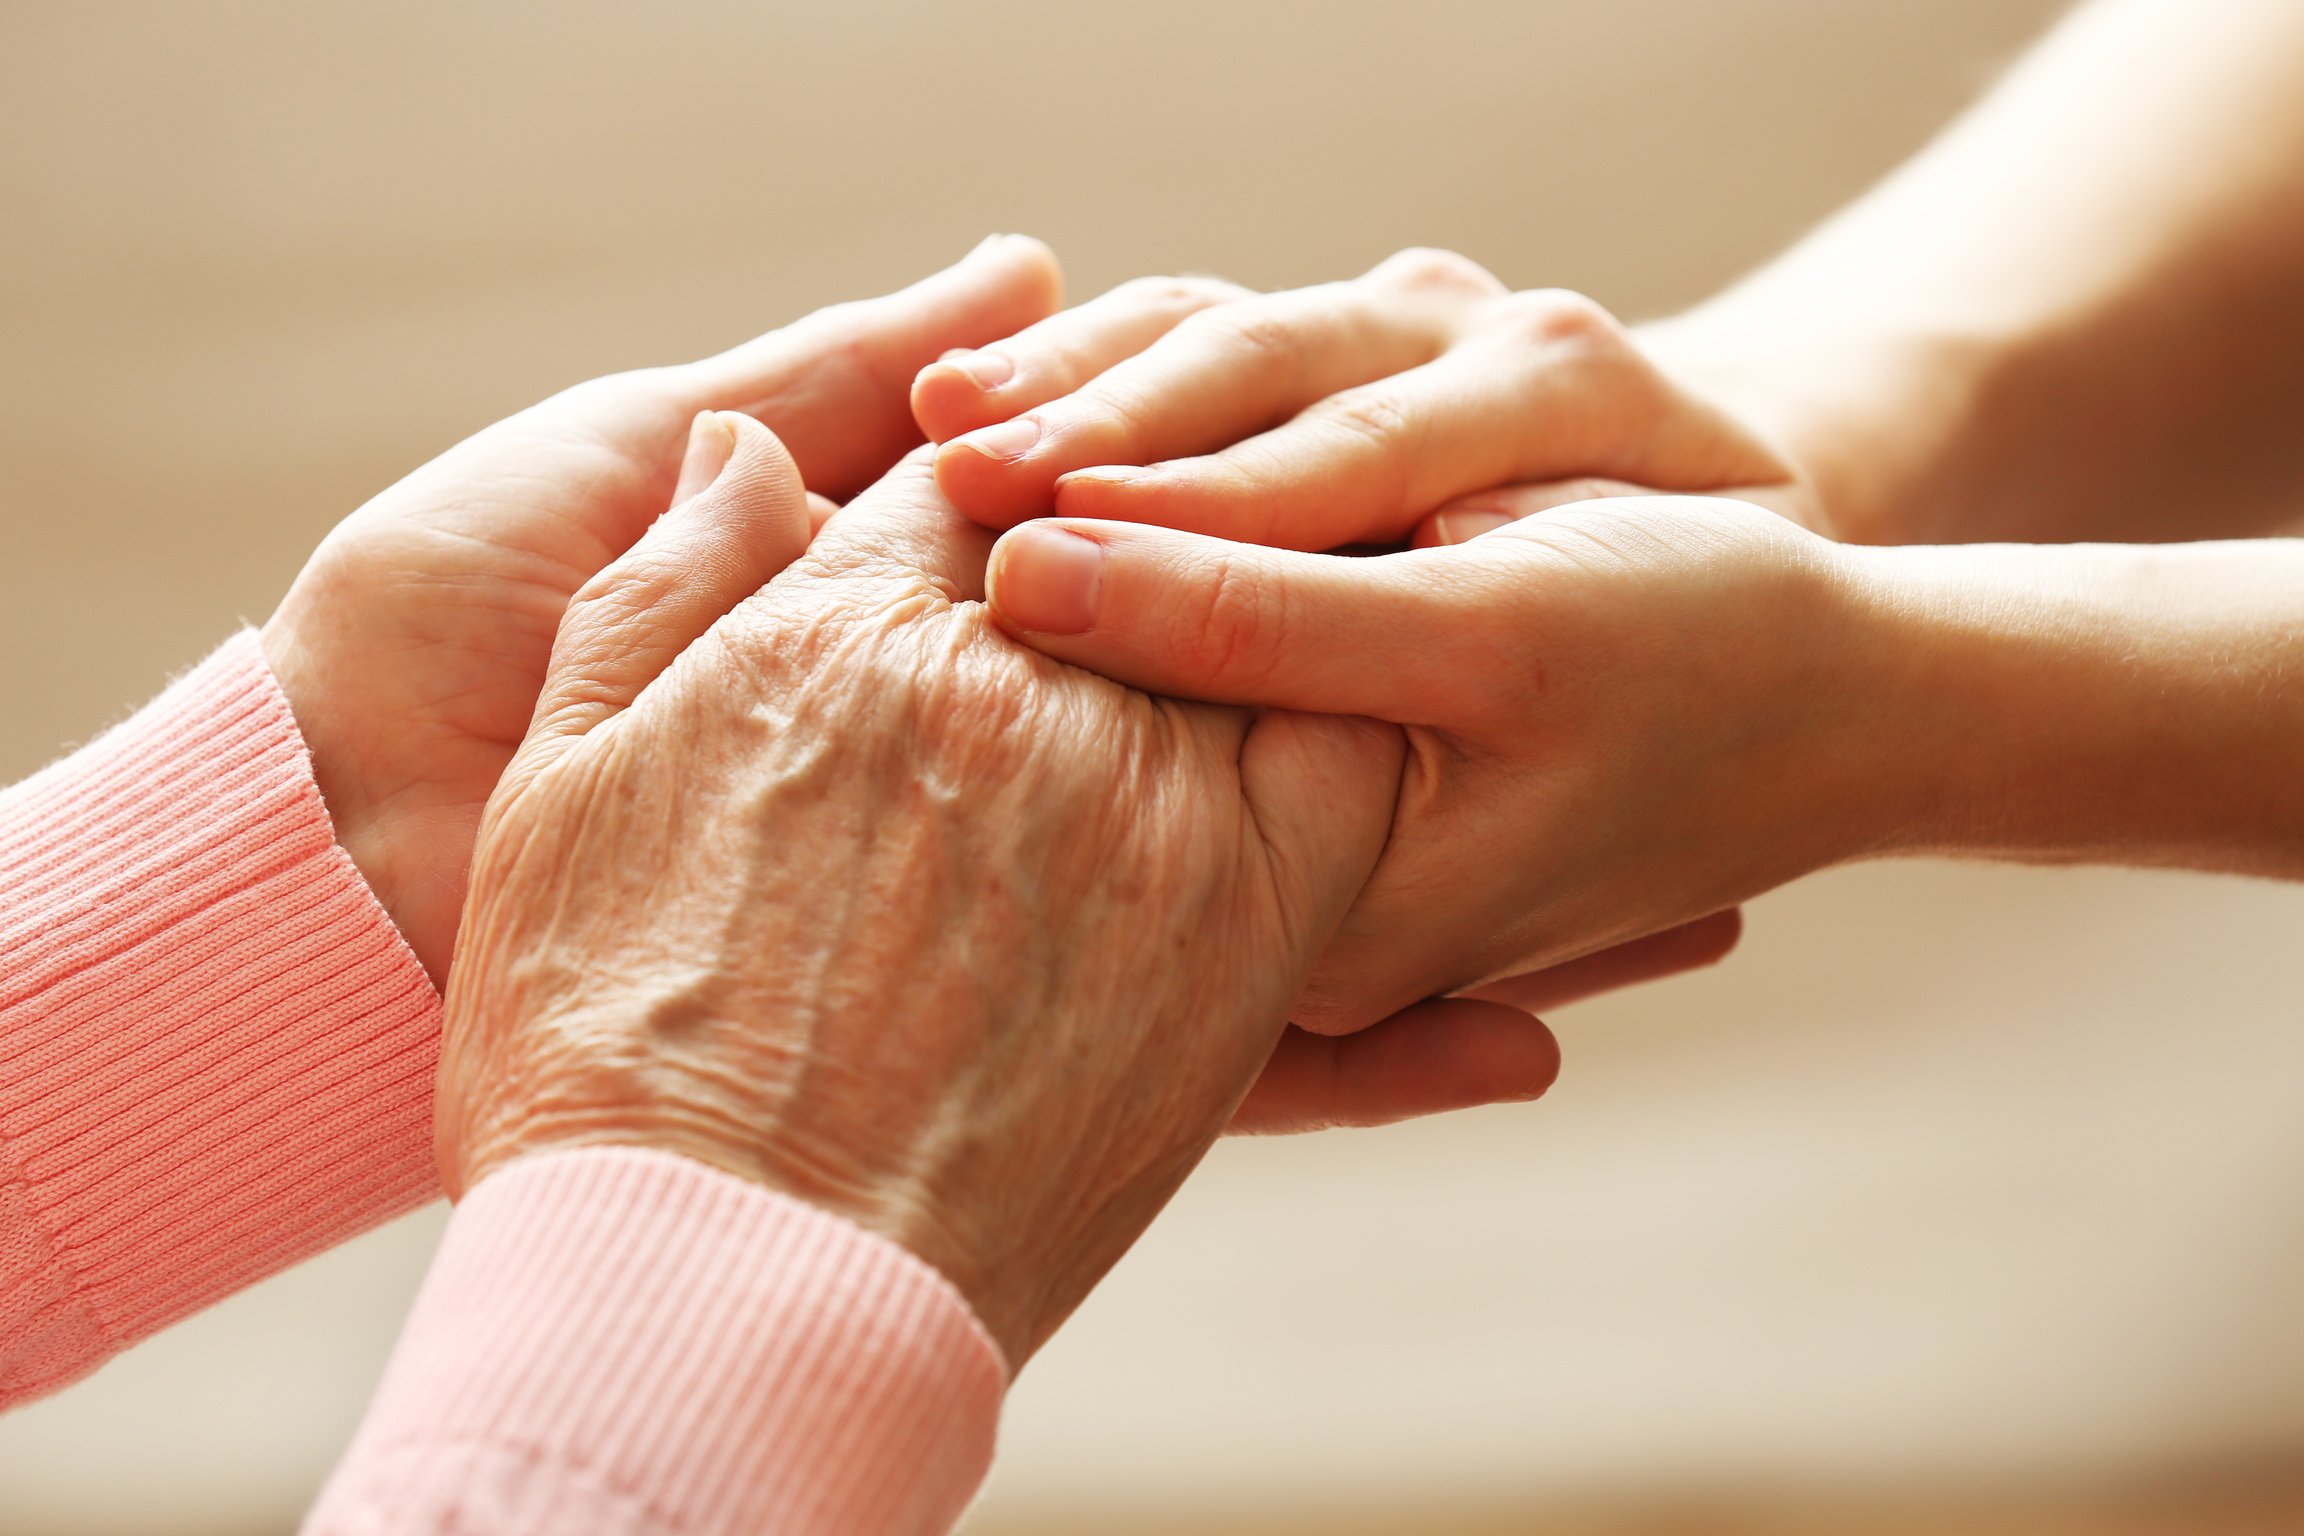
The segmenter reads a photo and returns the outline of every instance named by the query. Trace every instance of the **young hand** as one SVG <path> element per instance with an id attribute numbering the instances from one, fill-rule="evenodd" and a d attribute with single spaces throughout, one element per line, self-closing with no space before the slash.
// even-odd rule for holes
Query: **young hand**
<path id="1" fill-rule="evenodd" d="M 1800 474 L 1756 435 L 1658 369 L 1624 329 L 1593 302 L 1562 291 L 1512 293 L 1475 263 L 1442 251 L 1406 251 L 1353 281 L 1258 297 L 1203 280 L 1134 283 L 982 351 L 924 371 L 913 396 L 921 424 L 939 442 L 937 481 L 962 512 L 996 530 L 1042 514 L 1141 522 L 1306 551 L 1356 544 L 1459 542 L 1483 525 L 1463 520 L 1418 525 L 1464 495 L 1515 483 L 1521 509 L 1655 490 L 1723 491 L 1813 521 L 1819 514 Z"/>
<path id="2" fill-rule="evenodd" d="M 1471 991 L 1676 928 L 1673 945 L 1733 942 L 1733 918 L 1702 920 L 1799 874 L 1871 849 L 1865 761 L 1877 746 L 1866 672 L 1855 651 L 1850 553 L 1758 507 L 1717 500 L 1621 499 L 1543 510 L 1463 545 L 1364 558 L 1289 552 L 1133 524 L 1065 520 L 1025 523 L 998 541 L 987 585 L 1000 626 L 1045 653 L 1155 692 L 1238 705 L 1329 712 L 1396 723 L 1408 734 L 1408 761 L 1383 858 L 1310 982 L 1297 1022 L 1331 1033 L 1358 1029 L 1426 997 Z M 1533 983 L 1517 982 L 1493 996 L 1527 1002 Z M 1512 493 L 1491 493 L 1482 504 L 1513 514 Z"/>

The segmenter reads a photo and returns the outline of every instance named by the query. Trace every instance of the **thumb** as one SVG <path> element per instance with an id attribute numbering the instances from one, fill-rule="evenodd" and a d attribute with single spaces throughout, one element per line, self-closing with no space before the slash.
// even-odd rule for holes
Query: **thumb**
<path id="1" fill-rule="evenodd" d="M 1551 1086 L 1560 1068 L 1560 1048 L 1550 1030 L 1536 1018 L 1508 1006 L 1465 999 L 1437 999 L 1424 1001 L 1364 1030 L 1344 1036 L 1326 1036 L 1291 1027 L 1282 1036 L 1257 1081 L 1234 1113 L 1230 1134 L 1288 1134 L 1349 1126 L 1373 1126 L 1473 1107 L 1537 1099 Z"/>
<path id="2" fill-rule="evenodd" d="M 807 547 L 811 529 L 809 498 L 793 460 L 777 437 L 754 419 L 734 412 L 705 412 L 695 417 L 673 504 L 631 548 L 578 589 L 562 618 L 530 731 L 531 744 L 546 738 L 574 739 L 625 708 L 693 642 L 735 605 L 755 592 Z"/>
<path id="3" fill-rule="evenodd" d="M 1709 967 L 1722 961 L 1735 947 L 1742 936 L 1742 910 L 1734 907 L 1533 972 L 1504 977 L 1469 990 L 1465 995 L 1531 1011 L 1545 1011 L 1600 994 Z"/>
<path id="4" fill-rule="evenodd" d="M 1452 719 L 1460 682 L 1475 678 L 1474 636 L 1462 620 L 1471 588 L 1500 576 L 1502 561 L 1444 548 L 1360 558 L 1280 550 L 1145 525 L 1048 518 L 1013 527 L 994 546 L 986 579 L 991 613 L 1007 632 L 1044 653 L 1151 692 L 1211 702 L 1376 717 L 1407 725 Z"/>

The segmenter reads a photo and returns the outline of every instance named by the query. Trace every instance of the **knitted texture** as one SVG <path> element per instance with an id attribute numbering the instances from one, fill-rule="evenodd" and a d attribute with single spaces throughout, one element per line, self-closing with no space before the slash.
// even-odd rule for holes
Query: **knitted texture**
<path id="1" fill-rule="evenodd" d="M 440 1023 L 436 993 L 333 833 L 297 726 L 253 633 L 243 632 L 138 714 L 75 754 L 0 794 L 0 1407 L 63 1385 L 141 1337 L 279 1269 L 436 1196 L 430 1111 Z"/>
<path id="2" fill-rule="evenodd" d="M 619 1536 L 817 1536 L 947 1532 L 964 1512 L 990 1462 L 1005 1373 L 998 1350 L 950 1283 L 921 1260 L 833 1215 L 667 1153 L 605 1146 L 524 1158 L 479 1183 L 458 1207 L 362 1429 L 305 1526 L 306 1536 L 398 1536 L 451 1531 L 479 1536 L 580 1532 Z"/>

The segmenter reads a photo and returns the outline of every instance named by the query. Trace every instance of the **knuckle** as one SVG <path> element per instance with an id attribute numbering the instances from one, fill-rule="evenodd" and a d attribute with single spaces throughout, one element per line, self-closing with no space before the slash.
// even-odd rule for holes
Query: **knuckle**
<path id="1" fill-rule="evenodd" d="M 1047 409 L 1038 414 L 1050 424 L 1090 423 L 1127 446 L 1127 453 L 1156 435 L 1167 401 L 1159 388 L 1126 375 L 1105 374 L 1081 388 L 1061 414 Z"/>
<path id="2" fill-rule="evenodd" d="M 1283 591 L 1252 564 L 1236 555 L 1217 556 L 1199 587 L 1197 601 L 1182 608 L 1188 650 L 1208 675 L 1234 687 L 1254 689 L 1265 679 L 1285 631 Z"/>
<path id="3" fill-rule="evenodd" d="M 1244 296 L 1247 291 L 1220 279 L 1188 276 L 1147 276 L 1130 280 L 1115 290 L 1114 296 L 1129 307 L 1164 312 L 1201 310 Z"/>
<path id="4" fill-rule="evenodd" d="M 1297 347 L 1298 327 L 1290 316 L 1269 303 L 1225 305 L 1203 310 L 1186 319 L 1179 329 L 1188 329 L 1197 340 L 1240 355 L 1253 362 L 1264 363 L 1282 361 Z"/>
<path id="5" fill-rule="evenodd" d="M 1394 391 L 1380 387 L 1347 391 L 1321 401 L 1308 413 L 1321 421 L 1367 439 L 1388 450 L 1405 450 L 1414 429 L 1414 416 Z"/>
<path id="6" fill-rule="evenodd" d="M 1605 346 L 1624 340 L 1623 327 L 1605 307 L 1580 293 L 1559 288 L 1514 292 L 1500 301 L 1495 311 L 1495 321 L 1503 330 L 1520 340 L 1546 346 L 1560 345 Z"/>
<path id="7" fill-rule="evenodd" d="M 1323 401 L 1306 414 L 1374 450 L 1362 494 L 1387 508 L 1390 518 L 1409 508 L 1419 451 L 1420 431 L 1416 415 L 1394 389 L 1380 386 L 1348 391 Z"/>
<path id="8" fill-rule="evenodd" d="M 1414 247 L 1396 253 L 1374 268 L 1369 277 L 1387 284 L 1412 289 L 1486 295 L 1504 292 L 1503 284 L 1482 265 L 1456 252 L 1438 248 Z"/>
<path id="9" fill-rule="evenodd" d="M 649 611 L 667 597 L 675 579 L 673 569 L 644 552 L 635 551 L 590 577 L 569 601 L 563 623 L 563 630 L 625 623 Z"/>

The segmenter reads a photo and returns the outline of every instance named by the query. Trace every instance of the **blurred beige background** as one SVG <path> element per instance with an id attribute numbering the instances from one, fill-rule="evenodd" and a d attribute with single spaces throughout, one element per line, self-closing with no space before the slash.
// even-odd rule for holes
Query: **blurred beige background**
<path id="1" fill-rule="evenodd" d="M 1914 147 L 2059 7 L 2044 0 L 1430 0 L 1414 6 L 1179 0 L 1158 4 L 762 4 L 40 5 L 0 0 L 0 776 L 14 777 L 101 726 L 273 599 L 331 521 L 462 433 L 580 376 L 720 346 L 822 302 L 893 287 L 1003 227 L 1052 240 L 1082 295 L 1143 270 L 1194 268 L 1273 285 L 1351 272 L 1408 242 L 1461 247 L 1515 282 L 1576 285 L 1637 316 L 1683 304 L 1765 254 Z M 1548 1102 L 1382 1132 L 1227 1147 L 1020 1385 L 980 1531 L 2239 1531 L 2304 1529 L 2291 1471 L 2304 1451 L 2304 1038 L 2296 965 L 2304 891 L 2182 877 L 1895 866 L 1840 872 L 1757 905 L 1745 951 L 1720 972 L 1564 1012 L 1567 1075 Z M 0 1533 L 286 1531 L 349 1430 L 440 1225 L 430 1211 L 199 1317 L 58 1398 L 0 1421 Z"/>

